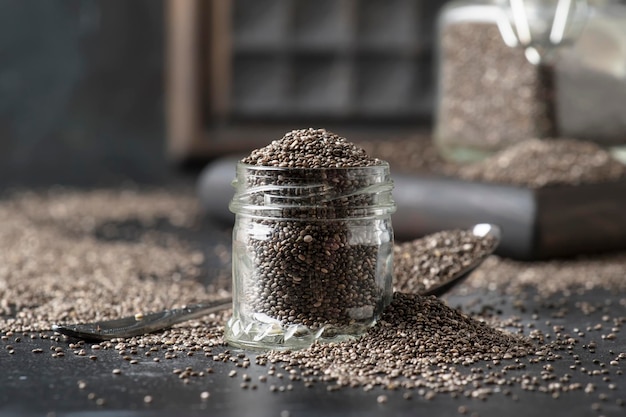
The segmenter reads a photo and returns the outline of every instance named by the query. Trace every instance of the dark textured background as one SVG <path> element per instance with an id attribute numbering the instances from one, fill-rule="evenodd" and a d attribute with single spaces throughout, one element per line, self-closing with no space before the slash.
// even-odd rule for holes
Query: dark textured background
<path id="1" fill-rule="evenodd" d="M 164 5 L 162 0 L 0 0 L 0 188 L 15 186 L 46 186 L 52 184 L 79 186 L 117 185 L 126 180 L 138 183 L 162 184 L 178 179 L 180 170 L 168 163 L 165 153 L 164 112 Z M 422 5 L 427 10 L 435 10 L 441 3 L 428 0 Z M 431 23 L 434 13 L 423 15 Z M 432 29 L 427 23 L 421 33 Z"/>
<path id="2" fill-rule="evenodd" d="M 112 185 L 128 179 L 141 183 L 161 182 L 170 176 L 164 153 L 163 90 L 163 1 L 153 0 L 0 0 L 0 185 L 46 185 L 52 183 L 72 185 Z"/>
<path id="3" fill-rule="evenodd" d="M 117 185 L 126 180 L 142 183 L 161 183 L 171 181 L 178 170 L 168 164 L 165 154 L 163 81 L 164 77 L 164 6 L 162 0 L 0 0 L 0 189 L 13 185 L 42 186 L 53 184 L 94 186 Z M 422 0 L 430 9 L 442 4 L 433 0 Z"/>

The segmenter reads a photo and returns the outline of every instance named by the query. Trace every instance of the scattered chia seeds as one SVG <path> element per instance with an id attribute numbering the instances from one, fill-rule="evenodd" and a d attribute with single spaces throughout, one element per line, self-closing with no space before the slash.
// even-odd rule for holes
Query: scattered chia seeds
<path id="1" fill-rule="evenodd" d="M 402 137 L 390 138 L 389 140 L 363 141 L 357 142 L 369 154 L 386 161 L 390 164 L 392 171 L 404 173 L 416 173 L 420 174 L 431 173 L 454 176 L 458 170 L 459 164 L 443 159 L 433 143 L 432 137 L 427 134 L 417 134 L 406 137 Z"/>
<path id="2" fill-rule="evenodd" d="M 386 142 L 364 142 L 360 143 L 368 153 L 387 160 L 395 171 L 403 173 L 437 175 L 459 178 L 470 181 L 478 181 L 536 188 L 554 185 L 568 185 L 573 186 L 583 184 L 609 182 L 626 179 L 626 166 L 614 158 L 606 150 L 591 142 L 562 138 L 543 140 L 526 138 L 506 148 L 479 162 L 464 164 L 459 164 L 443 160 L 437 152 L 428 136 L 414 136 Z"/>
<path id="3" fill-rule="evenodd" d="M 394 245 L 394 290 L 401 292 L 419 294 L 423 294 L 428 290 L 443 284 L 461 271 L 475 264 L 476 260 L 482 258 L 491 253 L 497 242 L 492 236 L 481 237 L 468 230 L 452 230 L 440 232 L 412 241 Z"/>
<path id="4" fill-rule="evenodd" d="M 521 142 L 497 153 L 483 161 L 460 168 L 458 173 L 461 178 L 469 180 L 517 185 L 535 188 L 553 185 L 576 185 L 614 181 L 626 177 L 626 166 L 612 157 L 610 153 L 593 143 L 569 139 L 553 139 L 549 140 L 530 139 Z"/>
<path id="5" fill-rule="evenodd" d="M 275 362 L 282 362 L 293 364 L 301 369 L 304 375 L 309 375 L 316 369 L 326 370 L 318 379 L 341 386 L 379 386 L 409 389 L 424 388 L 438 391 L 461 391 L 471 382 L 472 378 L 454 370 L 450 365 L 471 365 L 478 362 L 523 357 L 534 351 L 533 344 L 530 340 L 498 330 L 448 307 L 441 301 L 433 297 L 424 297 L 414 294 L 395 293 L 393 301 L 385 311 L 378 324 L 361 339 L 334 344 L 315 344 L 307 349 L 291 352 L 271 352 L 260 358 Z M 449 378 L 424 378 L 440 373 L 431 369 L 434 365 L 448 370 Z"/>
<path id="6" fill-rule="evenodd" d="M 490 287 L 512 295 L 523 293 L 526 288 L 534 289 L 545 297 L 557 294 L 568 296 L 598 289 L 620 293 L 626 292 L 626 252 L 619 252 L 599 255 L 579 257 L 575 259 L 539 261 L 529 263 L 493 256 L 486 259 L 482 266 L 474 272 L 466 282 L 463 291 Z"/>
<path id="7" fill-rule="evenodd" d="M 167 232 L 168 228 L 192 230 L 199 214 L 192 194 L 158 191 L 139 192 L 135 190 L 82 192 L 53 188 L 47 193 L 18 192 L 0 202 L 0 246 L 8 249 L 0 251 L 0 331 L 37 332 L 50 329 L 52 322 L 105 320 L 134 314 L 138 311 L 153 311 L 202 301 L 222 298 L 229 295 L 223 288 L 230 288 L 230 256 L 222 257 L 223 245 L 214 247 L 215 257 L 223 266 L 215 270 L 216 281 L 205 287 L 201 281 L 202 269 L 191 261 L 196 250 L 188 245 L 186 241 Z"/>
<path id="8" fill-rule="evenodd" d="M 199 212 L 191 193 L 126 190 L 119 192 L 102 190 L 90 192 L 54 189 L 47 193 L 17 193 L 0 200 L 0 284 L 0 351 L 4 367 L 21 354 L 33 355 L 29 346 L 33 335 L 49 342 L 52 355 L 75 356 L 71 359 L 89 361 L 89 353 L 82 357 L 80 351 L 100 355 L 113 351 L 116 357 L 96 363 L 109 363 L 110 369 L 125 369 L 128 359 L 150 354 L 165 375 L 178 367 L 180 382 L 195 392 L 198 403 L 211 386 L 198 387 L 199 380 L 216 370 L 213 380 L 235 369 L 255 380 L 260 369 L 259 388 L 280 395 L 322 383 L 329 392 L 355 386 L 371 392 L 374 405 L 378 395 L 386 395 L 391 405 L 408 393 L 423 399 L 446 395 L 460 399 L 464 413 L 473 414 L 474 407 L 467 401 L 484 400 L 498 393 L 515 401 L 519 389 L 564 400 L 573 392 L 588 397 L 588 407 L 599 402 L 604 408 L 623 407 L 623 366 L 626 354 L 613 347 L 621 340 L 626 319 L 620 312 L 626 303 L 626 254 L 621 253 L 577 259 L 542 262 L 515 262 L 492 255 L 457 291 L 511 294 L 521 311 L 528 297 L 572 296 L 599 289 L 609 291 L 611 296 L 594 304 L 581 298 L 570 304 L 598 320 L 587 323 L 560 325 L 569 312 L 557 305 L 549 310 L 553 315 L 532 314 L 532 321 L 517 317 L 470 315 L 454 309 L 438 299 L 398 293 L 375 327 L 359 340 L 328 344 L 316 344 L 304 351 L 276 352 L 258 356 L 229 349 L 223 342 L 223 325 L 228 313 L 208 316 L 156 334 L 91 344 L 66 340 L 49 332 L 51 323 L 113 318 L 230 295 L 227 288 L 201 285 L 202 269 L 193 259 L 197 250 L 167 231 L 159 231 L 159 224 L 176 225 L 183 230 L 192 229 Z M 218 244 L 206 255 L 223 263 L 211 272 L 229 278 L 229 253 L 224 244 Z M 83 375 L 76 377 L 76 390 L 104 408 L 109 403 L 88 388 Z M 144 227 L 130 239 L 119 239 L 126 224 L 136 228 L 135 220 Z M 60 357 L 34 356 L 38 360 L 57 361 Z M 191 361 L 194 367 L 183 365 L 177 358 Z M 146 392 L 139 392 L 137 402 L 142 402 Z M 545 323 L 551 331 L 536 328 Z M 607 354 L 606 360 L 595 352 Z"/>

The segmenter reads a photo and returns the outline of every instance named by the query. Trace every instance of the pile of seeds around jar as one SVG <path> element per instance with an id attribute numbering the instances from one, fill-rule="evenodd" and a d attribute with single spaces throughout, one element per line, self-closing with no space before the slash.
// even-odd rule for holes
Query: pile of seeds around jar
<path id="1" fill-rule="evenodd" d="M 495 329 L 446 306 L 443 302 L 433 297 L 424 297 L 414 294 L 395 293 L 394 298 L 377 324 L 361 339 L 335 344 L 315 344 L 307 349 L 291 352 L 272 352 L 259 357 L 259 361 L 285 362 L 299 367 L 305 375 L 312 375 L 315 369 L 325 370 L 321 379 L 339 386 L 352 386 L 371 387 L 381 385 L 386 387 L 419 388 L 449 392 L 463 390 L 474 378 L 453 370 L 450 365 L 470 365 L 476 362 L 519 358 L 535 351 L 535 345 L 528 339 Z M 442 369 L 447 369 L 448 378 L 429 377 L 441 374 Z M 440 367 L 438 372 L 433 370 L 433 365 Z"/>
<path id="2" fill-rule="evenodd" d="M 394 250 L 394 289 L 403 293 L 423 294 L 445 283 L 462 271 L 474 265 L 479 260 L 492 253 L 498 240 L 492 235 L 479 236 L 468 230 L 450 230 L 432 234 L 419 239 L 395 245 Z"/>
<path id="3" fill-rule="evenodd" d="M 361 220 L 359 213 L 365 208 L 378 204 L 372 199 L 380 197 L 369 189 L 388 183 L 388 179 L 370 175 L 367 168 L 387 166 L 384 162 L 368 156 L 364 150 L 345 139 L 323 129 L 305 129 L 292 131 L 265 147 L 254 151 L 240 162 L 247 164 L 246 191 L 242 198 L 260 208 L 257 214 L 262 217 L 251 219 L 246 231 L 261 227 L 265 231 L 261 239 L 254 232 L 244 238 L 245 251 L 252 254 L 250 272 L 241 274 L 249 279 L 243 285 L 243 302 L 250 311 L 266 315 L 286 325 L 300 324 L 314 330 L 327 326 L 349 326 L 359 321 L 371 321 L 381 305 L 381 299 L 388 289 L 376 274 L 385 251 L 391 256 L 391 239 L 381 244 L 374 244 L 365 237 L 355 237 L 356 223 L 362 224 L 361 229 L 367 228 L 369 220 Z M 273 198 L 271 209 L 280 208 L 280 216 L 266 217 L 264 209 L 269 195 Z"/>

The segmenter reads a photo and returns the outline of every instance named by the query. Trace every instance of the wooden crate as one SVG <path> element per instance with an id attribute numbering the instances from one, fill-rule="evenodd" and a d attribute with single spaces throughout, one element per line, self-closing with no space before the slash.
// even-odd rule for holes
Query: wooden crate
<path id="1" fill-rule="evenodd" d="M 170 0 L 166 2 L 167 42 L 167 69 L 166 100 L 168 153 L 173 161 L 205 160 L 227 153 L 243 153 L 281 137 L 289 129 L 306 127 L 325 127 L 351 139 L 382 139 L 421 130 L 430 122 L 433 104 L 432 63 L 433 21 L 441 2 L 414 0 Z"/>

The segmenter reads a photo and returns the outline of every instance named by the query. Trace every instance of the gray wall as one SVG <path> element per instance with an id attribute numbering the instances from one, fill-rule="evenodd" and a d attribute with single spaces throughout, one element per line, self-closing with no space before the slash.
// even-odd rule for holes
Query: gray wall
<path id="1" fill-rule="evenodd" d="M 99 184 L 113 184 L 127 178 L 142 182 L 154 182 L 162 179 L 167 169 L 163 152 L 163 3 L 156 0 L 0 0 L 0 185 L 20 184 L 33 185 L 55 183 L 82 185 Z"/>

